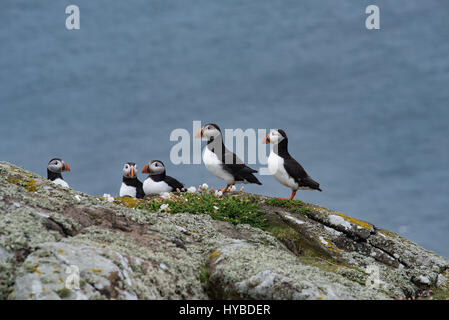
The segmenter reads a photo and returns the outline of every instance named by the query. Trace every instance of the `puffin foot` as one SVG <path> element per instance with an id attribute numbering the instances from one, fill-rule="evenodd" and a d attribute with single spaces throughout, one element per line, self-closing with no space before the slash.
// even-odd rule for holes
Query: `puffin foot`
<path id="1" fill-rule="evenodd" d="M 224 194 L 226 192 L 227 192 L 230 185 L 227 185 L 224 189 L 218 190 Z"/>
<path id="2" fill-rule="evenodd" d="M 290 198 L 286 199 L 288 198 L 277 198 L 280 200 L 293 200 L 294 196 L 295 198 L 296 191 L 292 191 Z"/>

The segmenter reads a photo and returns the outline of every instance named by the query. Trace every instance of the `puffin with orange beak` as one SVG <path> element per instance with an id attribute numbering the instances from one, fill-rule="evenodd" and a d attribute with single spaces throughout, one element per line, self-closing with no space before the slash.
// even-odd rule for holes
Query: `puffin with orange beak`
<path id="1" fill-rule="evenodd" d="M 63 187 L 68 188 L 69 188 L 68 182 L 64 181 L 64 180 L 61 173 L 70 171 L 68 164 L 59 158 L 54 158 L 49 161 L 47 168 L 47 175 L 48 179 L 57 184 Z"/>
<path id="2" fill-rule="evenodd" d="M 174 178 L 166 175 L 166 170 L 165 165 L 160 160 L 154 160 L 149 163 L 142 168 L 142 173 L 150 174 L 143 184 L 143 188 L 145 195 L 152 194 L 161 194 L 167 192 L 171 192 L 178 191 L 182 192 L 185 191 L 183 184 Z"/>
<path id="3" fill-rule="evenodd" d="M 262 184 L 254 175 L 257 171 L 245 165 L 242 160 L 224 146 L 222 134 L 220 129 L 217 124 L 210 123 L 207 124 L 197 131 L 195 138 L 207 139 L 207 143 L 203 153 L 203 161 L 207 169 L 213 174 L 226 182 L 226 187 L 220 191 L 224 193 L 228 191 L 229 187 L 235 184 Z"/>
<path id="4" fill-rule="evenodd" d="M 273 147 L 268 158 L 268 168 L 271 174 L 282 184 L 290 188 L 292 191 L 291 195 L 288 199 L 284 198 L 279 198 L 281 199 L 292 200 L 299 189 L 304 190 L 316 190 L 321 191 L 319 183 L 313 180 L 304 169 L 288 152 L 288 139 L 286 133 L 281 129 L 269 131 L 271 132 L 266 135 L 262 142 L 264 144 L 272 144 Z"/>
<path id="5" fill-rule="evenodd" d="M 122 184 L 120 190 L 120 197 L 124 197 L 127 196 L 135 198 L 143 198 L 145 195 L 143 189 L 143 184 L 137 177 L 137 165 L 132 162 L 127 162 L 123 168 L 123 177 Z"/>

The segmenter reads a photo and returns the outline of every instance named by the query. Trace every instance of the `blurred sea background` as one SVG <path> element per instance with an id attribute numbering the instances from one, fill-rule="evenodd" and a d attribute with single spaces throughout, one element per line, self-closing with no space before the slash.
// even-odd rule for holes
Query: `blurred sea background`
<path id="1" fill-rule="evenodd" d="M 321 185 L 324 192 L 299 191 L 296 198 L 328 207 L 398 233 L 449 258 L 449 2 L 432 0 L 422 1 L 291 0 L 225 1 L 197 0 L 131 0 L 127 1 L 85 0 L 58 1 L 3 0 L 0 16 L 0 161 L 8 161 L 45 176 L 48 159 L 58 156 L 64 159 L 73 170 L 63 176 L 73 188 L 93 195 L 118 194 L 123 164 L 127 161 L 137 162 L 140 168 L 151 159 L 165 161 L 168 173 L 190 186 L 205 183 L 222 188 L 223 182 L 211 175 L 203 165 L 173 165 L 168 157 L 174 144 L 169 138 L 173 129 L 182 128 L 192 131 L 192 120 L 217 123 L 223 128 L 283 128 L 289 136 L 290 152 Z M 288 196 L 291 192 L 270 176 L 259 176 L 263 186 L 246 186 L 245 191 L 272 196 Z M 380 6 L 381 30 L 368 31 L 365 27 L 365 9 L 370 3 Z M 81 13 L 81 30 L 67 31 L 65 7 L 71 4 L 79 5 Z"/>

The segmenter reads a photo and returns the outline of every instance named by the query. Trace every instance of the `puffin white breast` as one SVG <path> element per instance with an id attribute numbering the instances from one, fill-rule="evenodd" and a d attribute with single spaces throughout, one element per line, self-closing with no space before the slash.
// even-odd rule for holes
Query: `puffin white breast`
<path id="1" fill-rule="evenodd" d="M 62 179 L 58 178 L 54 180 L 53 179 L 53 183 L 54 183 L 63 187 L 68 188 L 69 188 L 69 186 L 67 182 Z"/>
<path id="2" fill-rule="evenodd" d="M 235 181 L 234 177 L 228 172 L 223 169 L 223 165 L 222 161 L 218 158 L 216 154 L 213 152 L 207 147 L 206 146 L 203 155 L 203 161 L 207 169 L 214 175 L 219 178 L 223 180 L 228 184 L 233 184 Z"/>
<path id="3" fill-rule="evenodd" d="M 168 185 L 165 181 L 162 181 L 156 182 L 151 179 L 151 177 L 149 177 L 144 181 L 143 185 L 143 189 L 145 194 L 158 194 L 166 192 L 170 192 L 172 191 L 172 187 Z"/>
<path id="4" fill-rule="evenodd" d="M 298 189 L 298 185 L 294 179 L 289 175 L 285 169 L 284 164 L 284 159 L 275 153 L 276 152 L 271 151 L 268 160 L 268 167 L 270 172 L 275 178 L 277 180 L 282 184 L 292 189 L 296 190 Z"/>
<path id="5" fill-rule="evenodd" d="M 128 196 L 133 197 L 135 198 L 136 196 L 137 191 L 136 187 L 126 185 L 123 181 L 120 190 L 120 197 Z"/>

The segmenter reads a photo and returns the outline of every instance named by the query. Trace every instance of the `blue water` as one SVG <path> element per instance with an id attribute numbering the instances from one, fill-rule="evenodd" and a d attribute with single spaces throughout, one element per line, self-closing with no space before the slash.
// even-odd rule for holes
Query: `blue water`
<path id="1" fill-rule="evenodd" d="M 283 128 L 289 136 L 290 151 L 322 187 L 324 192 L 299 191 L 297 198 L 337 210 L 399 233 L 427 248 L 448 257 L 449 196 L 449 2 L 429 0 L 425 1 L 293 0 L 222 1 L 202 0 L 132 0 L 128 1 L 84 0 L 59 1 L 3 0 L 0 16 L 0 160 L 9 161 L 45 176 L 48 159 L 58 156 L 68 162 L 72 170 L 65 178 L 73 188 L 94 195 L 117 194 L 121 183 L 121 171 L 124 161 L 136 161 L 141 168 L 150 159 L 165 161 L 169 173 L 189 186 L 204 183 L 222 187 L 223 183 L 211 175 L 203 165 L 175 165 L 169 162 L 169 152 L 174 143 L 168 139 L 173 128 L 191 129 L 193 120 L 218 123 L 222 128 Z M 246 191 L 275 196 L 289 196 L 289 191 L 270 176 L 259 176 L 264 186 L 246 186 Z M 365 30 L 365 9 L 370 3 L 379 5 L 381 12 L 381 31 Z M 65 6 L 77 4 L 81 11 L 81 30 L 69 31 L 65 29 Z"/>

